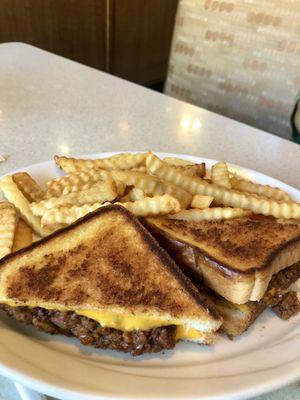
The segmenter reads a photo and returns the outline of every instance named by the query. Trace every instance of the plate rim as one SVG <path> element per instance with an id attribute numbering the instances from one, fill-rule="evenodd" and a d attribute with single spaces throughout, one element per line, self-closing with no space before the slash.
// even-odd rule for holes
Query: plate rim
<path id="1" fill-rule="evenodd" d="M 18 367 L 12 368 L 5 365 L 0 358 L 0 373 L 8 378 L 19 382 L 24 385 L 29 387 L 34 390 L 41 391 L 51 396 L 67 399 L 72 398 L 79 395 L 82 399 L 88 396 L 87 398 L 94 399 L 101 397 L 103 399 L 110 399 L 114 398 L 123 399 L 130 399 L 139 398 L 141 395 L 127 397 L 126 394 L 119 396 L 115 394 L 94 393 L 78 392 L 60 385 L 49 383 L 44 379 L 32 376 L 21 371 Z M 292 383 L 300 378 L 300 371 L 298 372 L 300 365 L 300 359 L 288 363 L 292 365 L 295 364 L 295 368 L 291 368 L 296 372 L 291 376 L 291 370 L 287 373 L 281 374 L 282 380 L 277 378 L 275 384 L 271 377 L 271 379 L 256 383 L 255 387 L 251 386 L 250 388 L 246 385 L 224 396 L 212 395 L 202 397 L 198 395 L 194 396 L 187 394 L 186 398 L 191 400 L 194 399 L 215 399 L 219 398 L 231 400 L 244 398 L 244 396 L 253 397 L 279 388 Z M 240 170 L 246 173 L 253 174 L 261 179 L 273 180 L 276 185 L 286 190 L 300 201 L 300 191 L 297 189 L 277 179 L 252 169 L 243 167 L 228 162 L 229 166 Z M 217 162 L 217 160 L 185 154 L 158 152 L 154 151 L 152 152 L 162 157 L 178 157 L 193 160 L 199 162 L 200 160 L 209 164 Z M 54 159 L 25 166 L 14 170 L 3 175 L 4 176 L 11 174 L 18 171 L 26 170 L 33 168 L 45 167 L 49 163 L 54 164 Z M 115 154 L 127 152 L 127 151 L 115 151 L 113 152 L 106 152 L 81 155 L 74 157 L 89 158 L 104 158 Z M 155 397 L 145 396 L 149 400 L 162 398 L 156 395 Z M 172 395 L 171 399 L 179 397 Z M 134 151 L 128 151 L 130 153 L 137 153 Z"/>

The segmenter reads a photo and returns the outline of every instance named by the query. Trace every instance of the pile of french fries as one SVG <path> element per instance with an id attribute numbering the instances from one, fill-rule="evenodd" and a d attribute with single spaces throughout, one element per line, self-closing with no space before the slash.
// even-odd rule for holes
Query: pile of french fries
<path id="1" fill-rule="evenodd" d="M 24 172 L 6 176 L 0 180 L 0 189 L 5 199 L 0 204 L 0 258 L 29 245 L 34 241 L 70 224 L 89 213 L 108 204 L 120 204 L 138 217 L 153 216 L 165 216 L 169 218 L 197 222 L 203 220 L 228 219 L 259 214 L 276 218 L 279 223 L 287 223 L 300 224 L 300 204 L 292 200 L 290 196 L 280 189 L 248 181 L 237 175 L 230 172 L 225 162 L 219 162 L 212 166 L 211 171 L 207 170 L 204 163 L 198 164 L 176 158 L 159 158 L 151 152 L 132 154 L 118 154 L 109 158 L 92 160 L 70 158 L 59 156 L 54 157 L 55 163 L 66 175 L 49 181 L 43 189 L 28 173 Z"/>

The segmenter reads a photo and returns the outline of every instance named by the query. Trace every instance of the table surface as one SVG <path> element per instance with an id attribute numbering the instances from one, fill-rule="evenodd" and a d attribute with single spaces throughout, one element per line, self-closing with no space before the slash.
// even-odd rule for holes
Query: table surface
<path id="1" fill-rule="evenodd" d="M 142 87 L 22 43 L 7 43 L 0 45 L 0 154 L 8 157 L 6 162 L 0 164 L 0 175 L 20 167 L 50 159 L 55 154 L 73 155 L 113 151 L 135 150 L 140 151 L 151 149 L 155 151 L 181 153 L 227 161 L 256 170 L 281 180 L 300 189 L 300 146 L 265 132 Z M 300 399 L 298 384 L 294 384 L 278 393 L 260 397 L 260 399 L 277 399 L 281 398 Z M 8 397 L 2 390 L 10 390 L 3 382 L 0 389 L 0 396 Z"/>

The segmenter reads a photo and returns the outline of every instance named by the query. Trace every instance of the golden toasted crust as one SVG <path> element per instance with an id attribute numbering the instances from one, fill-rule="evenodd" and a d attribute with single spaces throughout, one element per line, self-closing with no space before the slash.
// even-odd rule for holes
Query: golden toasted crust
<path id="1" fill-rule="evenodd" d="M 196 266 L 208 285 L 228 300 L 237 303 L 242 304 L 250 300 L 257 301 L 261 299 L 273 274 L 300 260 L 300 227 L 296 225 L 285 225 L 266 218 L 261 219 L 239 218 L 232 220 L 204 221 L 197 223 L 159 218 L 147 218 L 145 223 L 153 233 L 155 228 L 166 240 L 179 242 L 193 249 Z"/>
<path id="2" fill-rule="evenodd" d="M 4 258 L 0 263 L 0 303 L 10 299 L 26 304 L 38 304 L 43 307 L 82 309 L 94 309 L 127 310 L 138 313 L 150 313 L 154 315 L 167 315 L 171 318 L 180 318 L 200 320 L 206 320 L 211 329 L 216 329 L 221 323 L 207 295 L 200 294 L 153 238 L 129 212 L 120 206 L 106 206 L 67 227 L 31 245 L 25 249 Z"/>
<path id="3" fill-rule="evenodd" d="M 275 221 L 266 219 L 262 220 L 258 219 L 240 218 L 229 220 L 201 221 L 198 223 L 162 218 L 147 218 L 147 221 L 159 228 L 165 230 L 176 238 L 194 246 L 207 257 L 218 264 L 225 272 L 247 274 L 252 273 L 256 270 L 266 268 L 282 249 L 292 244 L 300 243 L 300 226 L 279 224 Z"/>

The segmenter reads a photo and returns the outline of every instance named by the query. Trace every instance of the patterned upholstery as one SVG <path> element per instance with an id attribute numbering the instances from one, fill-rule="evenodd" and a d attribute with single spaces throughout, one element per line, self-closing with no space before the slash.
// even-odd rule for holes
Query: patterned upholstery
<path id="1" fill-rule="evenodd" d="M 295 107 L 297 94 L 300 88 L 300 0 L 181 0 L 178 7 L 170 58 L 168 75 L 165 87 L 165 93 L 251 125 L 287 138 L 291 137 L 290 117 Z"/>

